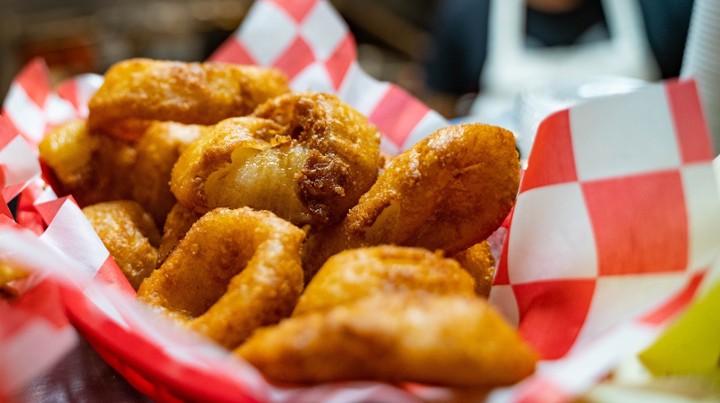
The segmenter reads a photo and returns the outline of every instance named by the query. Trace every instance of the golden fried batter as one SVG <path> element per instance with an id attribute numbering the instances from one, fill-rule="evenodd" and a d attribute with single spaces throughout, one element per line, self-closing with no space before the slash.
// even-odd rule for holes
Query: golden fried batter
<path id="1" fill-rule="evenodd" d="M 296 316 L 313 312 L 323 312 L 374 294 L 389 292 L 420 292 L 444 295 L 474 296 L 475 281 L 455 260 L 443 258 L 440 253 L 433 253 L 424 249 L 384 245 L 344 251 L 333 256 L 325 263 L 308 285 L 299 300 L 292 315 Z"/>
<path id="2" fill-rule="evenodd" d="M 379 153 L 379 133 L 364 117 L 334 96 L 326 94 L 289 94 L 272 100 L 258 108 L 253 115 L 262 117 L 244 117 L 227 119 L 213 126 L 209 134 L 191 145 L 180 157 L 173 170 L 171 184 L 172 191 L 180 202 L 200 213 L 216 207 L 237 207 L 244 206 L 271 211 L 297 225 L 309 224 L 319 226 L 339 221 L 376 179 L 381 160 Z"/>
<path id="3" fill-rule="evenodd" d="M 25 278 L 30 274 L 26 271 L 9 263 L 0 260 L 0 299 L 12 300 L 16 298 L 20 295 L 19 290 L 13 286 L 13 281 Z"/>
<path id="4" fill-rule="evenodd" d="M 256 153 L 274 148 L 266 139 L 281 137 L 282 127 L 269 120 L 252 117 L 240 117 L 227 119 L 211 127 L 206 135 L 189 145 L 179 158 L 172 170 L 170 186 L 173 193 L 179 202 L 192 209 L 200 215 L 217 206 L 210 205 L 206 192 L 206 182 L 211 175 L 230 165 L 233 160 L 245 156 L 235 154 Z M 292 193 L 292 189 L 284 189 L 278 185 L 273 185 L 273 181 L 279 181 L 284 184 L 293 177 L 291 173 L 285 175 L 281 166 L 294 158 L 292 154 L 283 159 L 278 156 L 276 169 L 272 166 L 267 167 L 273 180 L 269 181 L 265 175 L 259 183 L 250 183 L 255 187 L 247 190 L 251 193 L 261 195 L 264 190 L 263 184 L 277 189 L 272 196 L 289 196 L 281 193 Z M 280 205 L 293 203 L 293 198 L 286 200 L 273 199 L 269 201 Z M 243 195 L 242 189 L 235 192 Z M 247 181 L 255 181 L 254 176 Z M 283 217 L 282 212 L 274 212 Z M 224 207 L 241 207 L 237 205 Z"/>
<path id="5" fill-rule="evenodd" d="M 276 69 L 228 64 L 216 62 L 190 63 L 144 59 L 131 59 L 114 64 L 106 73 L 104 83 L 89 101 L 89 126 L 93 131 L 100 129 L 107 133 L 124 139 L 135 140 L 142 136 L 148 120 L 175 121 L 180 123 L 210 125 L 229 117 L 246 115 L 252 112 L 256 106 L 268 99 L 289 91 L 287 80 L 283 73 Z"/>
<path id="6" fill-rule="evenodd" d="M 485 239 L 501 224 L 514 204 L 519 183 L 519 161 L 512 133 L 502 128 L 481 124 L 461 124 L 442 128 L 393 159 L 371 188 L 350 211 L 340 226 L 314 234 L 302 251 L 308 279 L 328 257 L 344 249 L 366 245 L 392 244 L 423 247 L 431 250 L 440 249 L 451 255 Z"/>
<path id="7" fill-rule="evenodd" d="M 191 227 L 201 216 L 180 203 L 176 203 L 169 212 L 163 228 L 162 237 L 158 251 L 158 265 L 162 262 L 182 239 Z"/>
<path id="8" fill-rule="evenodd" d="M 495 260 L 491 252 L 490 246 L 487 241 L 483 241 L 468 248 L 452 256 L 475 280 L 475 294 L 488 298 L 494 276 L 495 270 Z"/>
<path id="9" fill-rule="evenodd" d="M 131 285 L 137 290 L 143 280 L 155 270 L 157 261 L 157 246 L 160 241 L 160 235 L 151 216 L 136 202 L 124 200 L 100 203 L 83 208 L 83 212 Z"/>
<path id="10" fill-rule="evenodd" d="M 228 348 L 235 348 L 257 327 L 273 324 L 291 313 L 303 287 L 302 269 L 300 265 L 299 248 L 304 236 L 303 231 L 267 211 L 257 211 L 247 208 L 231 209 L 219 208 L 208 213 L 195 222 L 182 240 L 154 273 L 143 282 L 137 294 L 139 299 L 184 322 L 191 328 Z"/>
<path id="11" fill-rule="evenodd" d="M 0 260 L 0 287 L 12 281 L 27 277 L 28 273 L 24 270 L 4 262 Z"/>
<path id="12" fill-rule="evenodd" d="M 62 188 L 55 191 L 62 194 L 71 194 L 81 207 L 105 201 L 131 198 L 131 181 L 128 181 L 128 174 L 136 160 L 136 150 L 130 145 L 122 141 L 99 134 L 91 134 L 83 120 L 72 120 L 56 128 L 45 137 L 39 145 L 40 154 L 43 160 L 52 171 Z"/>
<path id="13" fill-rule="evenodd" d="M 285 127 L 288 135 L 306 148 L 308 155 L 298 179 L 299 193 L 300 198 L 310 211 L 313 217 L 313 222 L 325 224 L 339 221 L 377 179 L 378 171 L 384 162 L 380 152 L 380 133 L 364 116 L 331 93 L 306 93 L 291 93 L 272 99 L 261 105 L 254 111 L 253 115 L 274 120 Z"/>
<path id="14" fill-rule="evenodd" d="M 423 294 L 398 293 L 379 295 L 359 300 L 351 304 L 339 306 L 327 312 L 319 312 L 287 319 L 275 326 L 259 329 L 235 352 L 269 377 L 278 381 L 299 383 L 364 380 L 409 381 L 463 387 L 480 387 L 512 384 L 531 374 L 538 358 L 522 341 L 514 330 L 481 298 Z"/>
<path id="15" fill-rule="evenodd" d="M 206 126 L 187 125 L 171 122 L 153 122 L 136 145 L 137 155 L 136 163 L 133 167 L 131 174 L 133 199 L 142 205 L 153 217 L 158 226 L 162 227 L 169 212 L 176 201 L 174 196 L 170 190 L 170 179 L 172 169 L 180 154 L 190 143 L 198 138 L 208 130 Z"/>

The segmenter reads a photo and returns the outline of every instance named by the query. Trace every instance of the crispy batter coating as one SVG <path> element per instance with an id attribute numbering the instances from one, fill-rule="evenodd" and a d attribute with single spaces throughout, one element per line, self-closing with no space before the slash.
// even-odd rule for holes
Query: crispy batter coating
<path id="1" fill-rule="evenodd" d="M 13 282 L 30 276 L 28 272 L 12 264 L 0 260 L 0 299 L 12 300 L 18 297 L 20 294 L 19 290 L 15 287 Z"/>
<path id="2" fill-rule="evenodd" d="M 123 200 L 119 201 L 104 202 L 85 207 L 82 211 L 132 286 L 137 290 L 143 280 L 155 270 L 157 261 L 157 246 L 160 241 L 160 235 L 151 216 L 137 203 L 133 201 Z"/>
<path id="3" fill-rule="evenodd" d="M 0 260 L 0 288 L 5 287 L 9 283 L 16 280 L 19 280 L 28 276 L 29 274 L 26 270 L 9 263 Z"/>
<path id="4" fill-rule="evenodd" d="M 244 157 L 244 155 L 235 156 L 235 149 L 239 150 L 237 154 L 250 153 L 258 153 L 264 150 L 272 149 L 272 145 L 264 139 L 272 139 L 281 136 L 282 127 L 269 120 L 252 117 L 241 117 L 227 119 L 211 127 L 206 135 L 194 142 L 181 154 L 172 171 L 170 185 L 173 193 L 179 202 L 192 209 L 199 214 L 203 214 L 216 206 L 211 206 L 206 195 L 206 183 L 212 174 L 230 165 L 234 158 Z M 262 183 L 250 183 L 258 188 L 248 190 L 255 195 L 263 191 L 262 185 L 274 186 L 264 176 Z M 283 175 L 272 179 L 287 183 L 287 178 Z M 278 167 L 277 172 L 271 172 L 282 174 L 282 168 Z M 239 206 L 222 206 L 226 207 L 241 207 Z M 287 162 L 283 160 L 276 163 Z M 252 181 L 253 177 L 247 180 Z"/>
<path id="5" fill-rule="evenodd" d="M 9 264 L 0 260 L 0 287 L 12 281 L 20 279 L 28 276 L 27 271 L 17 267 Z"/>
<path id="6" fill-rule="evenodd" d="M 180 157 L 172 172 L 171 189 L 179 201 L 199 213 L 218 207 L 237 207 L 244 206 L 271 211 L 297 225 L 323 226 L 340 220 L 376 179 L 381 160 L 379 153 L 379 133 L 364 117 L 332 95 L 303 93 L 281 96 L 259 107 L 253 114 L 260 117 L 244 117 L 227 119 L 214 126 L 208 135 L 193 143 Z"/>
<path id="7" fill-rule="evenodd" d="M 192 226 L 201 216 L 180 203 L 176 203 L 169 212 L 163 228 L 162 236 L 158 250 L 158 266 L 162 263 L 169 254 L 182 239 Z"/>
<path id="8" fill-rule="evenodd" d="M 247 208 L 231 209 L 219 208 L 208 213 L 195 222 L 182 240 L 155 272 L 142 283 L 137 294 L 139 299 L 184 322 L 191 328 L 228 348 L 235 348 L 257 327 L 273 324 L 291 313 L 303 287 L 302 269 L 300 265 L 299 248 L 304 236 L 303 231 L 267 211 L 257 211 Z"/>
<path id="9" fill-rule="evenodd" d="M 172 169 L 180 154 L 190 143 L 200 137 L 208 130 L 206 126 L 192 125 L 186 125 L 173 122 L 153 122 L 136 145 L 137 157 L 131 173 L 132 181 L 132 197 L 139 203 L 151 214 L 159 227 L 163 226 L 167 215 L 176 202 L 169 185 Z"/>
<path id="10" fill-rule="evenodd" d="M 361 234 L 366 241 L 372 244 L 390 243 L 419 246 L 431 249 L 442 249 L 450 253 L 458 252 L 488 237 L 504 220 L 514 203 L 519 183 L 519 161 L 512 133 L 499 127 L 480 124 L 463 124 L 443 128 L 395 158 L 376 183 L 361 199 L 358 205 L 348 213 L 347 228 L 354 234 Z"/>
<path id="11" fill-rule="evenodd" d="M 495 260 L 492 254 L 490 246 L 487 241 L 483 241 L 451 256 L 475 279 L 475 291 L 477 295 L 487 298 L 489 295 L 495 271 Z"/>
<path id="12" fill-rule="evenodd" d="M 371 188 L 350 211 L 340 226 L 316 233 L 310 237 L 303 251 L 307 278 L 311 277 L 327 258 L 341 250 L 364 245 L 392 244 L 423 247 L 431 250 L 440 249 L 451 255 L 485 239 L 501 224 L 514 204 L 519 184 L 519 161 L 512 133 L 499 127 L 481 124 L 461 124 L 442 128 L 393 159 Z"/>
<path id="13" fill-rule="evenodd" d="M 314 224 L 318 222 L 325 224 L 339 221 L 347 212 L 374 183 L 383 161 L 380 151 L 380 133 L 364 116 L 331 93 L 291 93 L 272 99 L 261 105 L 254 111 L 253 115 L 274 120 L 285 127 L 289 136 L 305 146 L 308 150 L 308 156 L 300 173 L 298 180 L 300 198 L 311 212 Z"/>
<path id="14" fill-rule="evenodd" d="M 268 99 L 289 91 L 287 80 L 283 73 L 276 69 L 237 65 L 216 62 L 192 63 L 143 59 L 131 59 L 114 64 L 106 73 L 104 83 L 89 101 L 89 126 L 93 132 L 99 129 L 114 136 L 134 141 L 141 137 L 149 120 L 173 121 L 188 124 L 211 125 L 229 117 L 246 115 L 252 112 L 256 106 Z"/>
<path id="15" fill-rule="evenodd" d="M 453 386 L 476 387 L 513 384 L 534 372 L 537 357 L 523 342 L 515 331 L 481 298 L 404 293 L 379 295 L 359 300 L 351 304 L 339 306 L 327 312 L 319 312 L 283 320 L 278 325 L 260 329 L 235 352 L 269 377 L 278 381 L 300 383 L 379 379 L 389 381 L 410 381 Z"/>
<path id="16" fill-rule="evenodd" d="M 45 137 L 39 145 L 40 155 L 47 166 L 51 169 L 62 188 L 55 191 L 62 194 L 72 194 L 80 206 L 85 206 L 106 201 L 131 198 L 131 182 L 127 180 L 127 176 L 136 160 L 136 151 L 131 145 L 119 140 L 98 134 L 90 134 L 84 120 L 72 120 L 56 128 Z"/>
<path id="17" fill-rule="evenodd" d="M 350 303 L 373 294 L 389 292 L 420 292 L 444 295 L 455 295 L 474 296 L 475 281 L 455 260 L 443 258 L 441 253 L 433 253 L 424 249 L 384 245 L 380 246 L 349 250 L 336 254 L 325 263 L 308 285 L 300 298 L 292 316 L 297 316 L 313 312 L 325 312 L 336 306 Z"/>

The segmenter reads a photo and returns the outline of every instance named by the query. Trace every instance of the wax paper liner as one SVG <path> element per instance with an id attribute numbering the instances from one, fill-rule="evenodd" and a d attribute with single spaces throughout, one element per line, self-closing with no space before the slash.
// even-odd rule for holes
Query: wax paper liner
<path id="1" fill-rule="evenodd" d="M 595 101 L 551 116 L 540 127 L 510 225 L 490 300 L 544 357 L 536 375 L 514 387 L 495 390 L 488 398 L 495 401 L 562 401 L 577 395 L 609 371 L 622 357 L 644 348 L 668 322 L 691 301 L 720 247 L 720 205 L 707 132 L 693 81 L 663 83 L 633 94 Z M 52 92 L 41 61 L 28 65 L 13 83 L 4 104 L 0 132 L 0 162 L 3 166 L 3 197 L 6 201 L 22 192 L 18 219 L 27 229 L 22 229 L 6 216 L 0 222 L 0 256 L 34 272 L 18 301 L 3 304 L 1 309 L 22 319 L 0 325 L 2 344 L 31 340 L 23 331 L 45 322 L 72 334 L 65 318 L 58 313 L 58 293 L 72 322 L 106 360 L 138 389 L 157 400 L 408 401 L 419 399 L 451 400 L 468 397 L 453 390 L 412 384 L 391 385 L 375 382 L 357 382 L 301 387 L 269 385 L 254 369 L 200 338 L 179 330 L 132 300 L 132 291 L 72 198 L 57 198 L 39 177 L 36 143 L 55 125 L 73 116 L 87 117 L 87 101 L 102 79 L 93 75 L 77 77 Z M 371 79 L 358 67 L 353 39 L 341 19 L 326 1 L 256 1 L 240 29 L 211 57 L 215 60 L 276 66 L 288 73 L 294 89 L 334 92 L 369 117 L 383 132 L 383 149 L 392 154 L 407 147 L 447 122 L 398 87 Z M 43 365 L 28 370 L 22 378 L 14 369 L 26 357 L 21 352 L 0 362 L 0 377 L 12 378 L 15 387 Z M 22 303 L 45 283 L 57 289 L 56 293 L 44 293 L 47 309 L 22 310 Z M 68 347 L 58 348 L 51 343 L 20 343 L 13 351 L 27 351 L 30 344 L 36 355 L 57 357 Z M 42 331 L 35 340 L 53 340 L 51 331 Z M 11 383 L 0 382 L 6 394 Z"/>

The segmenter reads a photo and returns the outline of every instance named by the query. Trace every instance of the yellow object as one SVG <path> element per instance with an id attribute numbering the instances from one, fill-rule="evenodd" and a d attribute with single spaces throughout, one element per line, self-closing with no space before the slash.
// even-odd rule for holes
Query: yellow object
<path id="1" fill-rule="evenodd" d="M 641 361 L 652 374 L 658 376 L 692 374 L 707 375 L 720 382 L 720 281 L 716 281 L 709 291 L 702 296 L 691 305 L 686 312 L 661 335 L 655 343 L 638 355 Z"/>

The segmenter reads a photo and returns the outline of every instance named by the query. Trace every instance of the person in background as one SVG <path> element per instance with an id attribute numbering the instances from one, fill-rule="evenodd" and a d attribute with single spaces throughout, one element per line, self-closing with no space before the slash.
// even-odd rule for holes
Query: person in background
<path id="1" fill-rule="evenodd" d="M 428 103 L 446 117 L 451 118 L 466 114 L 472 99 L 484 90 L 480 86 L 480 80 L 488 55 L 490 7 L 491 0 L 440 0 L 437 15 L 432 34 L 434 41 L 424 62 L 426 99 Z M 610 39 L 610 35 L 602 0 L 525 0 L 525 45 L 529 48 L 542 48 L 565 47 Z M 679 75 L 692 8 L 693 0 L 637 0 L 641 11 L 647 43 L 656 62 L 659 78 L 671 78 Z"/>

